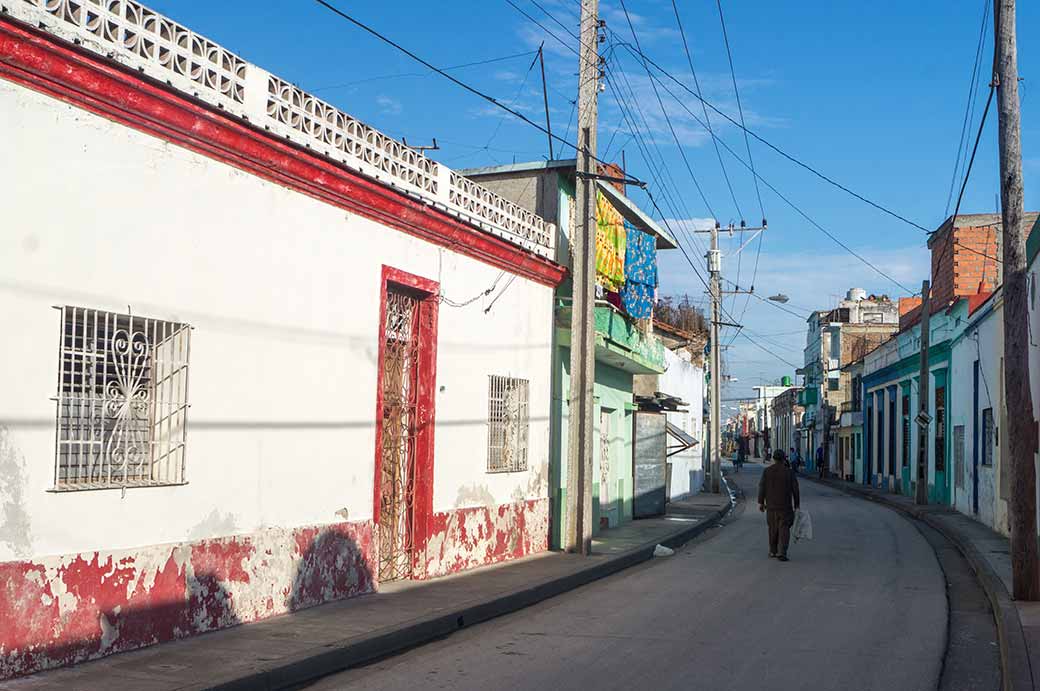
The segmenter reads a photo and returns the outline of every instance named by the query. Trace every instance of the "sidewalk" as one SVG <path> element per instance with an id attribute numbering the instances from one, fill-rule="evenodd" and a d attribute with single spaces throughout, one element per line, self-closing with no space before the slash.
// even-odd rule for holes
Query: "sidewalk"
<path id="1" fill-rule="evenodd" d="M 948 507 L 931 505 L 919 506 L 910 498 L 854 483 L 835 479 L 821 480 L 806 475 L 810 479 L 858 496 L 887 505 L 927 524 L 941 533 L 957 547 L 969 562 L 990 601 L 994 614 L 1000 642 L 1004 689 L 1035 689 L 1033 668 L 1040 672 L 1040 603 L 1015 602 L 1011 597 L 1011 568 L 1009 539 L 986 526 Z"/>
<path id="2" fill-rule="evenodd" d="M 592 557 L 550 552 L 431 581 L 390 583 L 376 594 L 335 602 L 262 621 L 0 683 L 0 689 L 54 690 L 132 688 L 138 691 L 165 691 L 192 689 L 280 689 L 361 664 L 446 636 L 462 627 L 503 615 L 568 591 L 650 559 L 656 544 L 677 547 L 718 524 L 733 506 L 725 488 L 721 495 L 701 494 L 669 505 L 666 517 L 637 520 L 604 532 L 594 541 Z"/>

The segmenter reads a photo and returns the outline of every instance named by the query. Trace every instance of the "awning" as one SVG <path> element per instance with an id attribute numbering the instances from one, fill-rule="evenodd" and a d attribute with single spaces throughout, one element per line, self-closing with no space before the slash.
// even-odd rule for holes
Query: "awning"
<path id="1" fill-rule="evenodd" d="M 666 422 L 666 431 L 669 438 L 677 442 L 676 444 L 672 444 L 667 447 L 668 452 L 665 456 L 671 456 L 686 450 L 700 443 L 676 425 L 670 422 Z"/>
<path id="2" fill-rule="evenodd" d="M 656 245 L 657 249 L 676 249 L 678 245 L 675 240 L 650 217 L 637 206 L 626 196 L 621 193 L 609 183 L 601 180 L 597 180 L 598 187 L 622 216 L 626 220 L 635 225 L 638 229 L 653 235 L 657 238 Z"/>

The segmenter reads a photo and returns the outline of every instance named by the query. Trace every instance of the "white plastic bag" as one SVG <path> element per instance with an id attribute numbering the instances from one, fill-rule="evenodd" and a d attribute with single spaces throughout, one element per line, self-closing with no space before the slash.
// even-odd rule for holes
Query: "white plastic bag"
<path id="1" fill-rule="evenodd" d="M 655 546 L 653 554 L 654 557 L 661 557 L 670 556 L 674 554 L 674 550 L 659 544 Z"/>
<path id="2" fill-rule="evenodd" d="M 792 535 L 795 541 L 803 539 L 813 540 L 813 529 L 811 515 L 808 511 L 798 509 L 795 513 L 794 523 L 792 527 Z"/>

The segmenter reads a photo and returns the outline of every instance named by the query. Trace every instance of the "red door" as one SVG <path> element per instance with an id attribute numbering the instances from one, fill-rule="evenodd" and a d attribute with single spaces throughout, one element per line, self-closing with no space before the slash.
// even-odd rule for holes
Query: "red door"
<path id="1" fill-rule="evenodd" d="M 378 577 L 382 581 L 422 577 L 424 573 L 422 555 L 426 540 L 428 520 L 432 509 L 433 435 L 438 287 L 436 283 L 389 267 L 383 267 L 377 392 L 374 519 L 378 536 Z"/>

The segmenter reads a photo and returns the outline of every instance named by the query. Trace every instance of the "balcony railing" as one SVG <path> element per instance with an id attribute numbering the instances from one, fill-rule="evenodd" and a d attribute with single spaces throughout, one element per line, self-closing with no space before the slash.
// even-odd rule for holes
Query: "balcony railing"
<path id="1" fill-rule="evenodd" d="M 480 185 L 460 175 L 312 95 L 246 61 L 221 46 L 133 0 L 9 0 L 2 9 L 11 16 L 142 73 L 169 86 L 339 163 L 344 167 L 375 180 L 545 258 L 555 257 L 555 226 Z"/>

